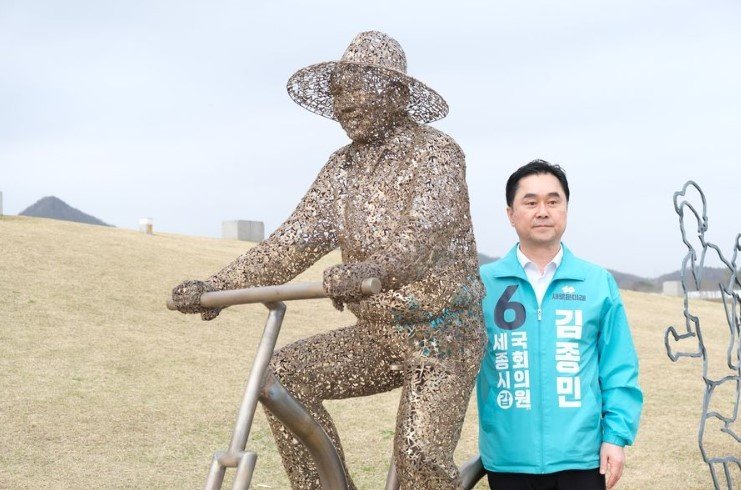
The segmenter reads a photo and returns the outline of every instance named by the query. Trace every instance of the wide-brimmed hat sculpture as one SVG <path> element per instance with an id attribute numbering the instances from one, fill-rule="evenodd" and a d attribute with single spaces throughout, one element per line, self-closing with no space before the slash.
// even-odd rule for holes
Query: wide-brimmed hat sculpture
<path id="1" fill-rule="evenodd" d="M 330 91 L 330 79 L 334 71 L 341 65 L 353 65 L 359 67 L 372 78 L 381 78 L 402 83 L 408 87 L 410 96 L 407 111 L 410 117 L 417 122 L 426 123 L 441 119 L 448 114 L 448 105 L 438 93 L 420 81 L 406 74 L 407 66 L 405 53 L 398 42 L 386 34 L 376 31 L 369 31 L 358 34 L 352 41 L 340 60 L 315 64 L 302 69 L 291 76 L 287 84 L 288 93 L 296 103 L 310 111 L 331 119 L 336 119 L 333 107 L 333 97 Z"/>

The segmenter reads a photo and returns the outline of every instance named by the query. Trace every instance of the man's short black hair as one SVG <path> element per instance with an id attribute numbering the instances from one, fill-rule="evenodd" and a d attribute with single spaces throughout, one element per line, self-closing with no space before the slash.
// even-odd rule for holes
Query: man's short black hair
<path id="1" fill-rule="evenodd" d="M 556 177 L 559 181 L 564 191 L 567 203 L 569 201 L 570 193 L 568 183 L 565 172 L 559 165 L 550 163 L 540 159 L 536 159 L 519 168 L 509 178 L 506 184 L 506 201 L 508 206 L 512 207 L 515 195 L 518 188 L 520 180 L 531 175 L 544 174 L 550 174 Z"/>

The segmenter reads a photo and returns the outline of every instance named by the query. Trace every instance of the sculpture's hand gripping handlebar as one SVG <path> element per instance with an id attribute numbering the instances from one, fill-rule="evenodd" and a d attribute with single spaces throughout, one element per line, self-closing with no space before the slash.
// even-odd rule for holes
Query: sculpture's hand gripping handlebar
<path id="1" fill-rule="evenodd" d="M 310 282 L 291 284 L 220 291 L 206 292 L 200 296 L 200 305 L 207 308 L 221 308 L 240 304 L 263 303 L 271 303 L 283 301 L 294 300 L 324 298 L 328 297 L 321 282 Z M 381 292 L 381 283 L 378 278 L 367 278 L 361 284 L 361 292 L 367 296 Z M 170 298 L 167 302 L 167 308 L 171 310 L 178 310 L 173 301 Z"/>

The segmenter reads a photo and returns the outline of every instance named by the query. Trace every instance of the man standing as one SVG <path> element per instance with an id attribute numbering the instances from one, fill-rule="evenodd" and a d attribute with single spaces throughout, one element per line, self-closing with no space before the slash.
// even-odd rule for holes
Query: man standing
<path id="1" fill-rule="evenodd" d="M 486 289 L 483 310 L 489 340 L 477 384 L 480 424 L 480 453 L 492 488 L 502 489 L 605 489 L 605 474 L 609 473 L 607 488 L 614 486 L 622 474 L 625 458 L 623 447 L 632 443 L 636 434 L 642 405 L 642 394 L 638 386 L 638 363 L 624 309 L 615 280 L 606 270 L 577 258 L 561 242 L 567 220 L 569 189 L 565 174 L 560 166 L 536 159 L 510 175 L 506 185 L 507 215 L 520 240 L 504 258 L 480 268 Z"/>

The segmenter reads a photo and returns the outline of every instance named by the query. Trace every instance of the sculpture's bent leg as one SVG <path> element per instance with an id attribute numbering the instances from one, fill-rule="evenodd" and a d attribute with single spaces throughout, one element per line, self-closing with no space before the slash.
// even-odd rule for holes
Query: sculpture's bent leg
<path id="1" fill-rule="evenodd" d="M 322 404 L 323 400 L 348 398 L 388 391 L 402 385 L 402 373 L 391 370 L 391 365 L 400 361 L 395 350 L 384 344 L 384 337 L 371 327 L 360 324 L 307 338 L 286 346 L 275 353 L 271 362 L 271 370 L 292 397 L 303 405 L 314 420 L 318 423 L 334 445 L 347 478 L 347 488 L 355 488 L 345 466 L 343 453 L 338 434 L 330 416 Z M 292 487 L 296 489 L 322 489 L 319 473 L 310 452 L 300 438 L 281 422 L 281 418 L 267 412 L 267 416 Z"/>
<path id="2" fill-rule="evenodd" d="M 462 490 L 472 490 L 480 480 L 486 476 L 486 471 L 483 466 L 480 456 L 477 455 L 465 462 L 460 468 L 460 478 Z M 395 465 L 392 459 L 392 464 L 388 473 L 386 483 L 385 490 L 399 490 L 399 483 Z"/>
<path id="3" fill-rule="evenodd" d="M 451 355 L 438 358 L 415 354 L 405 365 L 405 376 L 397 422 L 394 453 L 401 490 L 428 488 L 441 489 L 463 489 L 463 481 L 452 457 L 458 441 L 484 347 L 484 333 L 475 320 L 470 320 L 472 324 L 456 327 L 454 335 L 463 337 L 451 342 Z"/>
<path id="4" fill-rule="evenodd" d="M 303 443 L 314 461 L 322 488 L 331 488 L 341 490 L 347 489 L 347 477 L 343 463 L 332 440 L 326 434 L 321 426 L 297 400 L 290 395 L 273 374 L 269 373 L 266 377 L 260 399 L 264 407 Z"/>
<path id="5" fill-rule="evenodd" d="M 460 474 L 453 460 L 453 454 L 459 438 L 462 425 L 476 373 L 473 369 L 457 373 L 435 359 L 425 359 L 408 367 L 398 414 L 394 448 L 394 453 L 401 490 L 425 488 L 446 489 L 462 489 Z"/>

